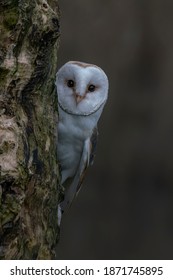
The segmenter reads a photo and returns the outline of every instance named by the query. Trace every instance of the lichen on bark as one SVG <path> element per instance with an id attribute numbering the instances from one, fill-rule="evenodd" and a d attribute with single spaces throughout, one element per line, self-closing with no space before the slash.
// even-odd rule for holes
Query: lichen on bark
<path id="1" fill-rule="evenodd" d="M 33 1 L 25 0 L 2 0 L 0 4 L 0 258 L 5 259 L 50 259 L 55 257 L 54 249 L 58 236 L 57 211 L 58 193 L 60 189 L 58 181 L 57 142 L 57 100 L 54 83 L 57 66 L 57 58 L 59 31 L 59 15 L 58 0 L 37 0 Z"/>

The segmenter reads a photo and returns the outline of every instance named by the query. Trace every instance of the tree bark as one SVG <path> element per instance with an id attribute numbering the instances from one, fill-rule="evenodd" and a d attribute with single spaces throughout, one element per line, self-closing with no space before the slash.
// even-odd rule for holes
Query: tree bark
<path id="1" fill-rule="evenodd" d="M 57 156 L 57 98 L 54 84 L 57 65 L 57 56 L 59 32 L 59 9 L 57 0 L 0 0 L 0 259 L 51 259 L 55 257 L 55 247 L 58 237 L 57 207 L 60 189 Z"/>

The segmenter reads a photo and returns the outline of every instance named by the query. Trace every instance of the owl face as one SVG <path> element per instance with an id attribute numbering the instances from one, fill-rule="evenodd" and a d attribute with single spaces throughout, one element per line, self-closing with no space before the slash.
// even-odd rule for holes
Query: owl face
<path id="1" fill-rule="evenodd" d="M 83 63 L 81 62 L 71 61 L 62 66 L 58 72 L 56 78 L 56 83 L 58 95 L 58 100 L 60 107 L 66 111 L 72 114 L 77 115 L 88 115 L 93 113 L 99 109 L 106 102 L 108 93 L 108 80 L 106 75 L 102 69 L 94 65 L 90 64 Z"/>

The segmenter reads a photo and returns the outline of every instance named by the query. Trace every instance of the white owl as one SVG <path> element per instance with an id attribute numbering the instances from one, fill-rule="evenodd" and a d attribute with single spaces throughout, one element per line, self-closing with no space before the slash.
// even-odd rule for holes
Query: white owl
<path id="1" fill-rule="evenodd" d="M 74 61 L 70 61 L 61 67 L 56 76 L 56 82 L 58 97 L 59 114 L 58 133 L 58 157 L 61 168 L 61 182 L 65 188 L 64 200 L 60 204 L 62 212 L 70 204 L 80 188 L 87 167 L 92 163 L 96 144 L 97 134 L 97 124 L 107 99 L 108 95 L 108 78 L 101 68 L 92 64 Z"/>

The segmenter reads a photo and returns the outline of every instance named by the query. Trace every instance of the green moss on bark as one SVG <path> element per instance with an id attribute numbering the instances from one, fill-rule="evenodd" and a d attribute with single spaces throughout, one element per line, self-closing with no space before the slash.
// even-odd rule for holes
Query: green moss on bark
<path id="1" fill-rule="evenodd" d="M 4 69 L 0 68 L 0 83 L 2 83 L 6 78 L 6 77 L 10 70 L 8 69 Z"/>
<path id="2" fill-rule="evenodd" d="M 4 27 L 8 29 L 9 30 L 13 29 L 17 23 L 19 18 L 19 12 L 17 8 L 15 7 L 9 10 L 6 10 L 4 14 L 3 21 Z"/>

